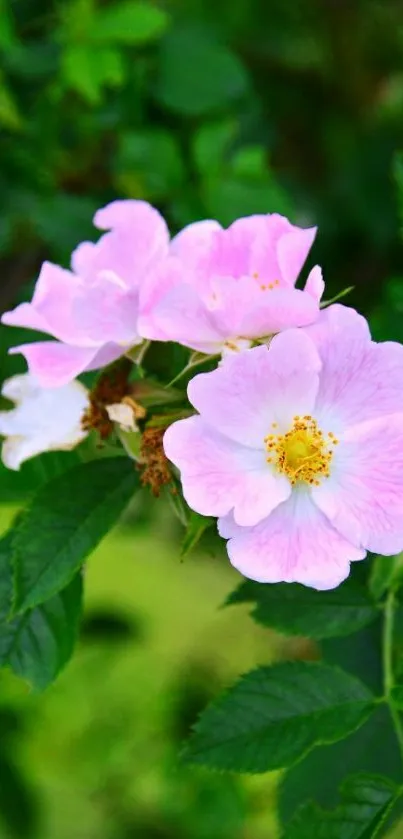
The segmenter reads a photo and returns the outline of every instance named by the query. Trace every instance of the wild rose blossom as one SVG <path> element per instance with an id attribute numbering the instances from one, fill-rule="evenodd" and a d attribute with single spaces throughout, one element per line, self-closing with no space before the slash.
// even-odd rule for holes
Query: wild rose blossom
<path id="1" fill-rule="evenodd" d="M 350 562 L 363 559 L 367 550 L 390 556 L 403 549 L 403 347 L 395 342 L 373 343 L 367 323 L 355 310 L 336 304 L 323 311 L 317 324 L 303 330 L 290 330 L 275 337 L 269 347 L 260 346 L 234 356 L 213 372 L 196 376 L 189 384 L 188 395 L 199 415 L 174 423 L 166 432 L 164 442 L 166 454 L 180 470 L 185 499 L 199 514 L 219 516 L 219 531 L 228 541 L 230 562 L 244 575 L 261 582 L 295 581 L 319 589 L 332 589 L 348 576 Z"/>
<path id="2" fill-rule="evenodd" d="M 44 263 L 37 282 L 32 302 L 19 305 L 15 310 L 4 314 L 1 321 L 5 324 L 31 328 L 51 335 L 58 340 L 21 345 L 12 349 L 11 353 L 22 353 L 26 358 L 29 368 L 43 387 L 62 386 L 84 371 L 101 368 L 112 362 L 142 340 L 138 330 L 139 288 L 162 257 L 169 251 L 169 233 L 164 220 L 157 210 L 144 201 L 113 201 L 95 214 L 94 223 L 100 229 L 110 231 L 101 236 L 97 243 L 84 242 L 72 253 L 71 272 L 49 262 Z"/>
<path id="3" fill-rule="evenodd" d="M 304 291 L 295 289 L 295 285 L 314 240 L 316 228 L 303 229 L 293 225 L 283 216 L 272 214 L 240 218 L 225 230 L 215 221 L 203 221 L 189 225 L 171 241 L 170 256 L 142 287 L 139 331 L 149 339 L 176 341 L 197 351 L 213 354 L 249 347 L 254 340 L 263 339 L 284 329 L 313 323 L 319 315 L 319 303 L 324 287 L 320 268 L 316 266 L 310 273 Z"/>
<path id="4" fill-rule="evenodd" d="M 87 389 L 79 382 L 74 381 L 57 389 L 43 389 L 30 373 L 14 376 L 4 382 L 1 393 L 5 397 L 15 403 L 15 408 L 0 412 L 0 434 L 6 437 L 2 447 L 2 460 L 9 469 L 18 470 L 23 462 L 43 452 L 54 450 L 70 450 L 80 443 L 87 435 L 80 422 L 89 404 Z"/>

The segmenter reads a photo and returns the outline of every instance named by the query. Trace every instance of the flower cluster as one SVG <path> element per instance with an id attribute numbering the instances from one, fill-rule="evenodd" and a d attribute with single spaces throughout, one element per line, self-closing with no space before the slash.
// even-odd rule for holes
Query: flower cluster
<path id="1" fill-rule="evenodd" d="M 84 242 L 73 252 L 70 271 L 46 262 L 42 268 L 32 300 L 3 315 L 3 323 L 31 328 L 54 338 L 12 348 L 25 356 L 30 372 L 4 383 L 3 395 L 17 403 L 16 409 L 0 412 L 0 433 L 6 436 L 2 460 L 12 469 L 41 451 L 75 446 L 94 427 L 104 440 L 116 429 L 128 454 L 143 463 L 145 477 L 155 493 L 178 469 L 185 501 L 198 514 L 216 517 L 232 563 L 243 575 L 262 582 L 298 582 L 320 589 L 334 588 L 348 575 L 351 562 L 365 558 L 367 550 L 391 555 L 403 549 L 403 347 L 395 342 L 373 343 L 366 320 L 350 307 L 320 304 L 324 285 L 319 265 L 310 270 L 304 288 L 295 288 L 317 232 L 315 228 L 303 229 L 277 214 L 242 217 L 226 229 L 210 220 L 193 223 L 171 239 L 166 223 L 157 210 L 144 201 L 115 201 L 97 212 L 93 223 L 104 232 L 96 243 Z M 157 385 L 131 375 L 134 365 L 140 363 L 149 341 L 174 341 L 200 354 L 215 368 L 192 377 L 177 411 L 172 414 L 170 389 L 158 386 L 159 416 L 148 423 L 147 408 Z M 90 394 L 75 378 L 84 372 L 106 368 Z M 122 357 L 118 376 L 108 367 Z M 143 436 L 138 445 L 131 438 Z"/>

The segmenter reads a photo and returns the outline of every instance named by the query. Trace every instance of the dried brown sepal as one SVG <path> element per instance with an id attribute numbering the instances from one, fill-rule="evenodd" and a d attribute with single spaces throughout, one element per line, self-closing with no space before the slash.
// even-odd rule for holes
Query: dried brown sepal
<path id="1" fill-rule="evenodd" d="M 168 484 L 172 483 L 172 474 L 170 465 L 163 448 L 163 437 L 165 428 L 148 428 L 143 432 L 140 450 L 140 456 L 141 482 L 143 486 L 148 485 L 155 497 L 159 497 L 162 488 Z"/>

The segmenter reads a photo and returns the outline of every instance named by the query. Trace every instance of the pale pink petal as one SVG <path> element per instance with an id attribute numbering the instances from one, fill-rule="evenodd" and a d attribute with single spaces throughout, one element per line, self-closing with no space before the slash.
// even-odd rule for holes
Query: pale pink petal
<path id="1" fill-rule="evenodd" d="M 244 277 L 235 281 L 227 277 L 214 278 L 211 287 L 211 295 L 204 302 L 219 332 L 230 339 L 240 336 L 252 339 L 267 337 L 283 330 L 297 326 L 306 326 L 314 322 L 319 314 L 318 303 L 307 293 L 294 289 L 261 287 L 254 279 Z"/>
<path id="2" fill-rule="evenodd" d="M 162 341 L 169 340 L 158 318 L 159 304 L 162 300 L 162 310 L 165 310 L 164 298 L 173 288 L 185 284 L 187 275 L 180 261 L 174 257 L 168 257 L 156 266 L 154 270 L 145 277 L 139 289 L 139 314 L 137 326 L 140 335 L 148 339 Z"/>
<path id="3" fill-rule="evenodd" d="M 214 256 L 216 248 L 217 232 L 222 230 L 220 224 L 213 220 L 202 220 L 188 225 L 171 240 L 171 253 L 180 260 L 185 269 L 186 282 L 199 287 L 202 292 L 203 284 L 207 286 L 215 271 Z"/>
<path id="4" fill-rule="evenodd" d="M 350 562 L 362 559 L 366 556 L 365 550 L 356 547 L 335 530 L 328 520 L 314 504 L 308 491 L 294 489 L 291 497 L 275 509 L 271 515 L 252 528 L 239 527 L 226 521 L 220 527 L 222 533 L 231 535 L 227 547 L 230 561 L 244 576 L 262 583 L 297 582 L 321 590 L 331 589 L 339 585 L 349 574 Z"/>
<path id="5" fill-rule="evenodd" d="M 153 207 L 145 201 L 130 200 L 117 200 L 98 210 L 94 217 L 94 224 L 99 228 L 112 231 L 102 237 L 97 244 L 103 268 L 108 268 L 115 271 L 130 287 L 138 287 L 143 279 L 144 273 L 149 270 L 161 259 L 168 255 L 169 245 L 169 233 L 166 223 L 160 213 Z"/>
<path id="6" fill-rule="evenodd" d="M 147 237 L 153 238 L 156 234 L 168 244 L 169 238 L 169 232 L 165 221 L 159 211 L 146 201 L 131 199 L 119 199 L 111 202 L 96 212 L 93 220 L 96 227 L 103 230 L 126 229 L 133 232 L 141 232 Z"/>
<path id="7" fill-rule="evenodd" d="M 280 276 L 287 285 L 294 285 L 299 275 L 311 248 L 317 231 L 316 227 L 305 229 L 294 227 L 292 231 L 284 235 L 279 239 L 277 247 L 277 255 L 280 268 Z"/>
<path id="8" fill-rule="evenodd" d="M 393 554 L 403 550 L 403 413 L 374 420 L 347 430 L 335 449 L 330 471 L 330 477 L 312 490 L 314 501 L 330 520 L 336 529 L 355 544 L 374 552 Z"/>
<path id="9" fill-rule="evenodd" d="M 105 343 L 114 342 L 126 347 L 138 342 L 139 338 L 137 331 L 138 295 L 134 292 L 123 289 L 109 278 L 107 274 L 100 273 L 98 281 L 78 295 L 75 300 L 73 310 L 76 324 L 81 334 L 85 335 L 91 342 L 100 346 Z"/>
<path id="10" fill-rule="evenodd" d="M 14 326 L 26 328 L 43 332 L 48 332 L 48 324 L 41 314 L 36 310 L 32 303 L 22 303 L 13 310 L 4 313 L 1 318 L 1 322 L 8 326 Z"/>
<path id="11" fill-rule="evenodd" d="M 36 285 L 32 303 L 22 304 L 13 311 L 3 315 L 2 322 L 6 324 L 26 327 L 49 333 L 60 340 L 80 344 L 81 337 L 72 313 L 73 302 L 80 284 L 74 274 L 61 268 L 57 265 L 44 261 Z M 84 338 L 84 347 L 86 342 Z"/>
<path id="12" fill-rule="evenodd" d="M 274 472 L 267 463 L 264 448 L 259 451 L 240 446 L 206 425 L 200 417 L 193 417 L 175 423 L 167 429 L 164 438 L 164 447 L 166 455 L 180 470 L 184 497 L 191 508 L 203 515 L 221 516 L 233 509 L 235 518 L 238 524 L 249 525 L 255 524 L 263 518 L 282 501 L 290 495 L 291 487 L 287 478 Z"/>
<path id="13" fill-rule="evenodd" d="M 185 283 L 174 286 L 152 309 L 149 316 L 141 319 L 138 328 L 145 337 L 155 337 L 163 336 L 163 340 L 172 340 L 198 351 L 210 354 L 220 353 L 226 336 L 221 335 L 219 331 L 215 326 L 213 316 L 207 311 L 195 289 Z"/>
<path id="14" fill-rule="evenodd" d="M 377 343 L 371 342 L 368 324 L 355 310 L 336 304 L 322 310 L 317 323 L 307 329 L 307 333 L 316 343 L 323 365 L 315 411 L 316 419 L 338 435 L 345 428 L 387 414 L 403 412 L 403 346 L 394 342 Z"/>
<path id="15" fill-rule="evenodd" d="M 217 243 L 216 260 L 217 274 L 238 278 L 248 276 L 259 275 L 260 281 L 273 281 L 279 278 L 279 270 L 276 255 L 276 236 L 278 224 L 275 216 L 267 215 L 253 215 L 235 220 L 227 230 L 223 231 Z M 288 221 L 284 218 L 284 224 L 289 225 Z"/>
<path id="16" fill-rule="evenodd" d="M 240 334 L 252 338 L 257 338 L 274 334 L 293 327 L 304 327 L 314 322 L 319 314 L 318 304 L 307 292 L 294 289 L 281 289 L 268 290 L 261 292 L 261 300 L 254 306 L 246 310 L 240 324 Z"/>
<path id="17" fill-rule="evenodd" d="M 97 244 L 89 241 L 81 242 L 73 252 L 71 258 L 71 266 L 73 271 L 77 275 L 83 278 L 92 280 L 95 279 L 98 270 L 97 257 L 99 250 L 97 250 Z"/>
<path id="18" fill-rule="evenodd" d="M 89 348 L 76 347 L 51 341 L 22 345 L 11 349 L 10 354 L 22 353 L 27 361 L 30 373 L 36 377 L 40 385 L 45 388 L 59 387 L 69 382 L 85 370 L 94 358 L 96 350 Z"/>
<path id="19" fill-rule="evenodd" d="M 320 301 L 324 292 L 325 284 L 323 279 L 322 270 L 317 264 L 310 272 L 307 279 L 304 289 L 304 291 L 312 296 L 315 300 Z"/>
<path id="20" fill-rule="evenodd" d="M 214 371 L 194 377 L 188 385 L 188 398 L 209 425 L 242 445 L 261 448 L 267 435 L 273 431 L 271 424 L 276 422 L 280 433 L 289 429 L 295 415 L 311 414 L 317 392 L 320 360 L 313 343 L 301 330 L 292 330 L 274 337 L 269 348 L 261 346 L 234 355 Z"/>
<path id="21" fill-rule="evenodd" d="M 122 356 L 128 348 L 111 342 L 105 344 L 98 348 L 94 356 L 88 363 L 83 372 L 104 368 Z M 134 345 L 135 346 L 141 342 L 141 338 L 138 338 Z"/>
<path id="22" fill-rule="evenodd" d="M 286 218 L 277 214 L 267 215 L 253 215 L 238 219 L 230 225 L 229 229 L 221 231 L 214 241 L 214 252 L 212 258 L 212 264 L 217 275 L 238 278 L 247 276 L 253 277 L 260 282 L 273 282 L 281 280 L 281 273 L 277 255 L 277 244 L 280 238 L 294 228 Z"/>

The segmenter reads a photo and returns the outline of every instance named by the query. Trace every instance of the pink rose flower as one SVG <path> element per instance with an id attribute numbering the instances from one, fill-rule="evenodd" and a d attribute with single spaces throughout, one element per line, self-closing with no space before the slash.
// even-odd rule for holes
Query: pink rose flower
<path id="1" fill-rule="evenodd" d="M 324 310 L 316 324 L 304 330 L 290 330 L 275 337 L 268 348 L 263 345 L 235 355 L 213 372 L 196 376 L 189 384 L 189 399 L 200 415 L 174 423 L 166 432 L 164 442 L 166 454 L 180 470 L 186 500 L 199 514 L 219 516 L 219 532 L 228 541 L 229 560 L 243 575 L 261 582 L 298 582 L 319 589 L 332 589 L 348 576 L 350 562 L 364 558 L 367 550 L 388 555 L 403 550 L 403 347 L 395 342 L 373 343 L 366 320 L 351 308 L 335 305 Z"/>
<path id="2" fill-rule="evenodd" d="M 42 341 L 12 348 L 11 353 L 22 353 L 27 360 L 30 371 L 43 387 L 63 386 L 84 371 L 100 368 L 110 363 L 142 340 L 138 330 L 139 286 L 169 249 L 169 234 L 165 222 L 157 210 L 144 201 L 127 200 L 111 202 L 95 214 L 94 223 L 98 228 L 110 231 L 101 236 L 97 243 L 84 242 L 72 253 L 71 272 L 47 261 L 43 264 L 31 303 L 24 303 L 2 317 L 2 323 L 30 328 L 52 335 L 58 341 Z"/>
<path id="3" fill-rule="evenodd" d="M 277 214 L 252 216 L 238 219 L 226 230 L 214 221 L 204 221 L 191 224 L 173 239 L 170 251 L 171 257 L 142 289 L 139 328 L 144 336 L 151 339 L 176 341 L 198 351 L 209 354 L 250 346 L 251 341 L 264 338 L 290 327 L 305 326 L 314 322 L 319 315 L 319 303 L 324 287 L 320 268 L 316 266 L 310 273 L 304 291 L 295 289 L 295 285 L 315 237 L 316 228 L 302 229 L 293 225 L 285 218 Z"/>

